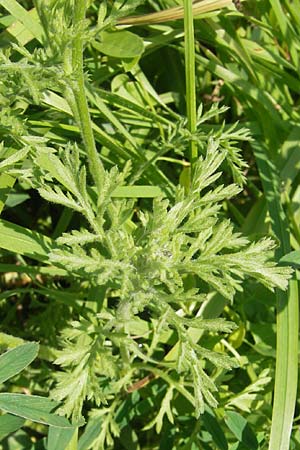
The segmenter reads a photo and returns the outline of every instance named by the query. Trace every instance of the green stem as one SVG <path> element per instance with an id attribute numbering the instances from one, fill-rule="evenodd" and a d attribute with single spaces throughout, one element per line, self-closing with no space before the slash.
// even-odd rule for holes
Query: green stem
<path id="1" fill-rule="evenodd" d="M 71 58 L 72 72 L 72 90 L 76 107 L 76 111 L 75 115 L 77 119 L 81 132 L 82 137 L 88 157 L 90 172 L 99 191 L 102 186 L 102 174 L 104 170 L 97 151 L 91 121 L 85 89 L 83 57 L 83 47 L 84 41 L 83 37 L 84 33 L 82 27 L 85 19 L 86 9 L 86 0 L 77 0 L 74 2 L 73 19 L 73 24 L 76 35 L 73 42 Z"/>
<path id="2" fill-rule="evenodd" d="M 194 34 L 193 11 L 193 7 L 192 0 L 184 0 L 184 23 L 185 45 L 185 62 L 186 84 L 186 101 L 188 124 L 188 128 L 191 134 L 195 134 L 196 130 L 197 113 L 196 108 L 196 94 L 195 71 L 195 47 Z M 191 168 L 193 171 L 193 165 L 197 159 L 198 153 L 197 143 L 192 139 L 190 142 L 190 158 Z"/>

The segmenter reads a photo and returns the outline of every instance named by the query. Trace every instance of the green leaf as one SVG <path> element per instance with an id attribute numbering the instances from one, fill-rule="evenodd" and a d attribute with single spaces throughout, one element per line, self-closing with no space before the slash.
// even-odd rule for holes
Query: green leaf
<path id="1" fill-rule="evenodd" d="M 83 450 L 90 449 L 92 444 L 96 439 L 99 434 L 101 429 L 101 425 L 102 421 L 101 418 L 91 418 L 88 422 L 84 432 L 81 436 L 78 443 L 78 450 Z"/>
<path id="2" fill-rule="evenodd" d="M 40 42 L 42 42 L 43 30 L 40 23 L 38 22 L 37 18 L 28 12 L 15 0 L 1 0 L 1 6 L 5 8 L 13 16 L 24 25 L 25 28 Z"/>
<path id="3" fill-rule="evenodd" d="M 298 353 L 299 306 L 298 287 L 298 283 L 295 278 L 289 281 L 289 289 L 287 293 L 276 290 L 277 304 L 277 331 L 276 335 L 277 339 L 276 352 L 276 371 L 271 431 L 269 450 L 288 450 L 294 414 L 297 391 L 298 369 L 298 363 L 295 357 Z M 280 258 L 291 251 L 288 221 L 281 203 L 280 192 L 280 181 L 277 172 L 277 168 L 269 156 L 266 148 L 261 147 L 261 144 L 252 144 L 255 153 L 256 159 L 266 198 L 272 226 L 274 232 L 281 245 L 277 251 L 277 257 Z"/>
<path id="4" fill-rule="evenodd" d="M 0 441 L 4 438 L 11 433 L 12 433 L 21 428 L 25 422 L 25 419 L 23 418 L 8 414 L 3 414 L 5 415 L 0 416 Z"/>
<path id="5" fill-rule="evenodd" d="M 63 185 L 67 189 L 75 195 L 78 195 L 78 190 L 76 184 L 75 184 L 73 175 L 70 171 L 68 167 L 66 167 L 56 155 L 48 151 L 40 151 L 36 159 L 36 164 L 40 167 L 48 172 L 51 176 L 53 178 Z"/>
<path id="6" fill-rule="evenodd" d="M 12 22 L 6 31 L 11 36 L 16 39 L 19 44 L 22 45 L 26 45 L 26 44 L 34 39 L 34 36 L 30 30 L 26 28 L 26 26 L 18 20 L 16 21 L 13 20 L 13 16 L 9 16 Z M 39 21 L 37 10 L 34 8 L 27 12 L 27 19 L 29 20 L 31 19 L 35 21 Z"/>
<path id="7" fill-rule="evenodd" d="M 6 170 L 10 167 L 15 165 L 17 163 L 25 159 L 28 153 L 30 148 L 28 147 L 24 147 L 24 148 L 18 151 L 17 151 L 8 157 L 4 159 L 0 162 L 0 171 L 5 170 Z"/>
<path id="8" fill-rule="evenodd" d="M 225 421 L 228 427 L 237 438 L 244 446 L 250 450 L 254 450 L 258 449 L 258 442 L 256 437 L 253 431 L 247 421 L 244 417 L 237 413 L 229 410 L 226 414 Z"/>
<path id="9" fill-rule="evenodd" d="M 300 252 L 299 250 L 297 251 L 293 251 L 287 254 L 280 259 L 280 263 L 284 263 L 284 265 L 290 265 L 295 268 L 300 268 Z"/>
<path id="10" fill-rule="evenodd" d="M 53 414 L 50 412 L 59 405 L 58 403 L 52 401 L 45 397 L 26 395 L 22 394 L 0 393 L 0 408 L 9 413 L 31 420 L 31 421 L 63 428 L 73 428 L 74 426 L 64 417 Z"/>
<path id="11" fill-rule="evenodd" d="M 101 33 L 101 43 L 94 43 L 95 48 L 106 55 L 121 59 L 126 58 L 133 58 L 141 55 L 144 50 L 144 46 L 143 41 L 140 37 L 133 33 L 128 31 L 120 31 L 108 32 L 106 31 Z"/>
<path id="12" fill-rule="evenodd" d="M 55 247 L 51 240 L 47 237 L 36 232 L 4 220 L 0 220 L 0 248 L 19 254 L 31 257 L 33 259 L 40 261 L 48 261 L 48 255 Z"/>
<path id="13" fill-rule="evenodd" d="M 47 442 L 47 450 L 65 450 L 68 445 L 70 442 L 76 430 L 76 428 L 62 428 L 50 426 L 49 428 Z"/>
<path id="14" fill-rule="evenodd" d="M 220 450 L 228 450 L 228 446 L 226 438 L 222 429 L 214 414 L 210 408 L 206 407 L 202 417 L 206 429 L 211 435 L 214 442 Z"/>
<path id="15" fill-rule="evenodd" d="M 12 208 L 19 205 L 23 203 L 27 200 L 30 199 L 30 195 L 29 195 L 26 193 L 15 193 L 13 192 L 8 194 L 7 199 L 5 204 L 7 208 Z"/>
<path id="16" fill-rule="evenodd" d="M 7 201 L 7 198 L 9 193 L 15 182 L 15 178 L 6 173 L 2 173 L 1 175 L 0 173 L 0 213 L 1 213 Z"/>
<path id="17" fill-rule="evenodd" d="M 0 383 L 2 383 L 14 376 L 20 372 L 32 362 L 36 357 L 38 353 L 39 347 L 38 343 L 26 343 L 6 352 L 0 356 Z"/>

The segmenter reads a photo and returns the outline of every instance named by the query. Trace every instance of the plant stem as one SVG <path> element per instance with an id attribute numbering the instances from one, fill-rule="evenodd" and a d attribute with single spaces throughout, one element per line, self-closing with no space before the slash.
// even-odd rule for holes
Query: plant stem
<path id="1" fill-rule="evenodd" d="M 74 2 L 73 19 L 73 24 L 76 35 L 73 42 L 71 59 L 72 63 L 72 79 L 73 77 L 72 89 L 76 106 L 76 114 L 82 137 L 88 157 L 90 172 L 99 191 L 102 185 L 101 181 L 102 177 L 103 167 L 97 151 L 91 121 L 85 89 L 83 58 L 83 47 L 84 41 L 83 37 L 84 33 L 82 27 L 85 19 L 86 9 L 86 0 L 77 0 Z"/>
<path id="2" fill-rule="evenodd" d="M 192 0 L 184 0 L 184 23 L 185 45 L 185 62 L 186 84 L 186 101 L 188 124 L 188 128 L 192 136 L 195 133 L 196 129 L 197 112 L 196 111 L 196 98 L 195 75 L 195 49 L 194 34 L 193 11 L 193 7 Z M 190 142 L 189 150 L 190 154 L 191 172 L 193 169 L 193 165 L 197 159 L 198 155 L 197 143 L 192 139 Z"/>

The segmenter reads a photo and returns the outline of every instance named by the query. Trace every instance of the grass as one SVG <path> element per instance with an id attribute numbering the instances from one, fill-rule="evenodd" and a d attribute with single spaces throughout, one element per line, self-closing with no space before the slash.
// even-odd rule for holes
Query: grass
<path id="1" fill-rule="evenodd" d="M 122 449 L 288 450 L 300 448 L 298 386 L 298 273 L 289 269 L 299 267 L 300 232 L 299 227 L 299 1 L 242 2 L 235 6 L 226 1 L 179 2 L 174 0 L 65 2 L 5 0 L 0 3 L 1 80 L 0 85 L 0 131 L 1 135 L 0 188 L 1 309 L 0 408 L 0 448 L 57 450 Z"/>

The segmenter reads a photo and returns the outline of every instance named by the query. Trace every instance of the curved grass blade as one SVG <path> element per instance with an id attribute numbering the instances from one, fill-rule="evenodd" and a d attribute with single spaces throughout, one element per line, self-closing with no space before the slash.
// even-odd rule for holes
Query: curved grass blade
<path id="1" fill-rule="evenodd" d="M 226 414 L 225 421 L 228 427 L 237 438 L 243 445 L 246 448 L 250 450 L 254 450 L 258 449 L 258 442 L 255 434 L 245 418 L 239 414 L 233 411 L 228 411 Z"/>
<path id="2" fill-rule="evenodd" d="M 118 21 L 118 24 L 123 25 L 132 25 L 130 26 L 141 25 L 154 24 L 166 22 L 175 20 L 182 19 L 184 15 L 184 7 L 178 6 L 161 11 L 153 13 L 140 16 L 123 18 Z M 193 14 L 194 16 L 210 12 L 232 5 L 232 0 L 194 0 L 193 5 Z"/>
<path id="3" fill-rule="evenodd" d="M 74 426 L 64 417 L 51 413 L 52 410 L 58 406 L 58 403 L 52 401 L 45 397 L 27 395 L 23 394 L 0 393 L 0 409 L 12 414 L 31 420 L 31 421 L 63 428 L 73 428 Z"/>
<path id="4" fill-rule="evenodd" d="M 14 0 L 1 0 L 1 6 L 5 8 L 8 12 L 24 25 L 25 28 L 40 42 L 42 42 L 43 30 L 41 25 L 36 18 L 20 5 L 21 4 Z"/>
<path id="5" fill-rule="evenodd" d="M 0 356 L 0 383 L 3 383 L 10 378 L 14 376 L 20 372 L 30 364 L 36 357 L 38 353 L 39 347 L 38 343 L 26 343 L 6 352 Z"/>
<path id="6" fill-rule="evenodd" d="M 2 441 L 5 437 L 21 428 L 24 424 L 25 423 L 25 419 L 9 414 L 5 414 L 1 416 L 0 417 L 0 441 Z"/>
<path id="7" fill-rule="evenodd" d="M 185 37 L 184 41 L 185 49 L 185 67 L 186 89 L 186 105 L 188 124 L 188 128 L 191 134 L 196 132 L 197 121 L 196 100 L 195 56 L 194 26 L 193 19 L 193 6 L 191 0 L 184 0 L 184 31 Z M 198 155 L 198 151 L 197 144 L 194 140 L 190 140 L 190 155 L 189 157 L 192 169 Z"/>
<path id="8" fill-rule="evenodd" d="M 50 426 L 49 428 L 47 442 L 47 450 L 56 450 L 58 449 L 63 450 L 67 450 L 65 449 L 71 450 L 70 446 L 69 445 L 71 442 L 74 434 L 76 430 L 76 428 L 62 428 Z"/>
<path id="9" fill-rule="evenodd" d="M 11 252 L 28 256 L 39 261 L 47 261 L 49 252 L 55 248 L 51 240 L 51 239 L 36 232 L 4 220 L 0 220 L 0 247 Z"/>

